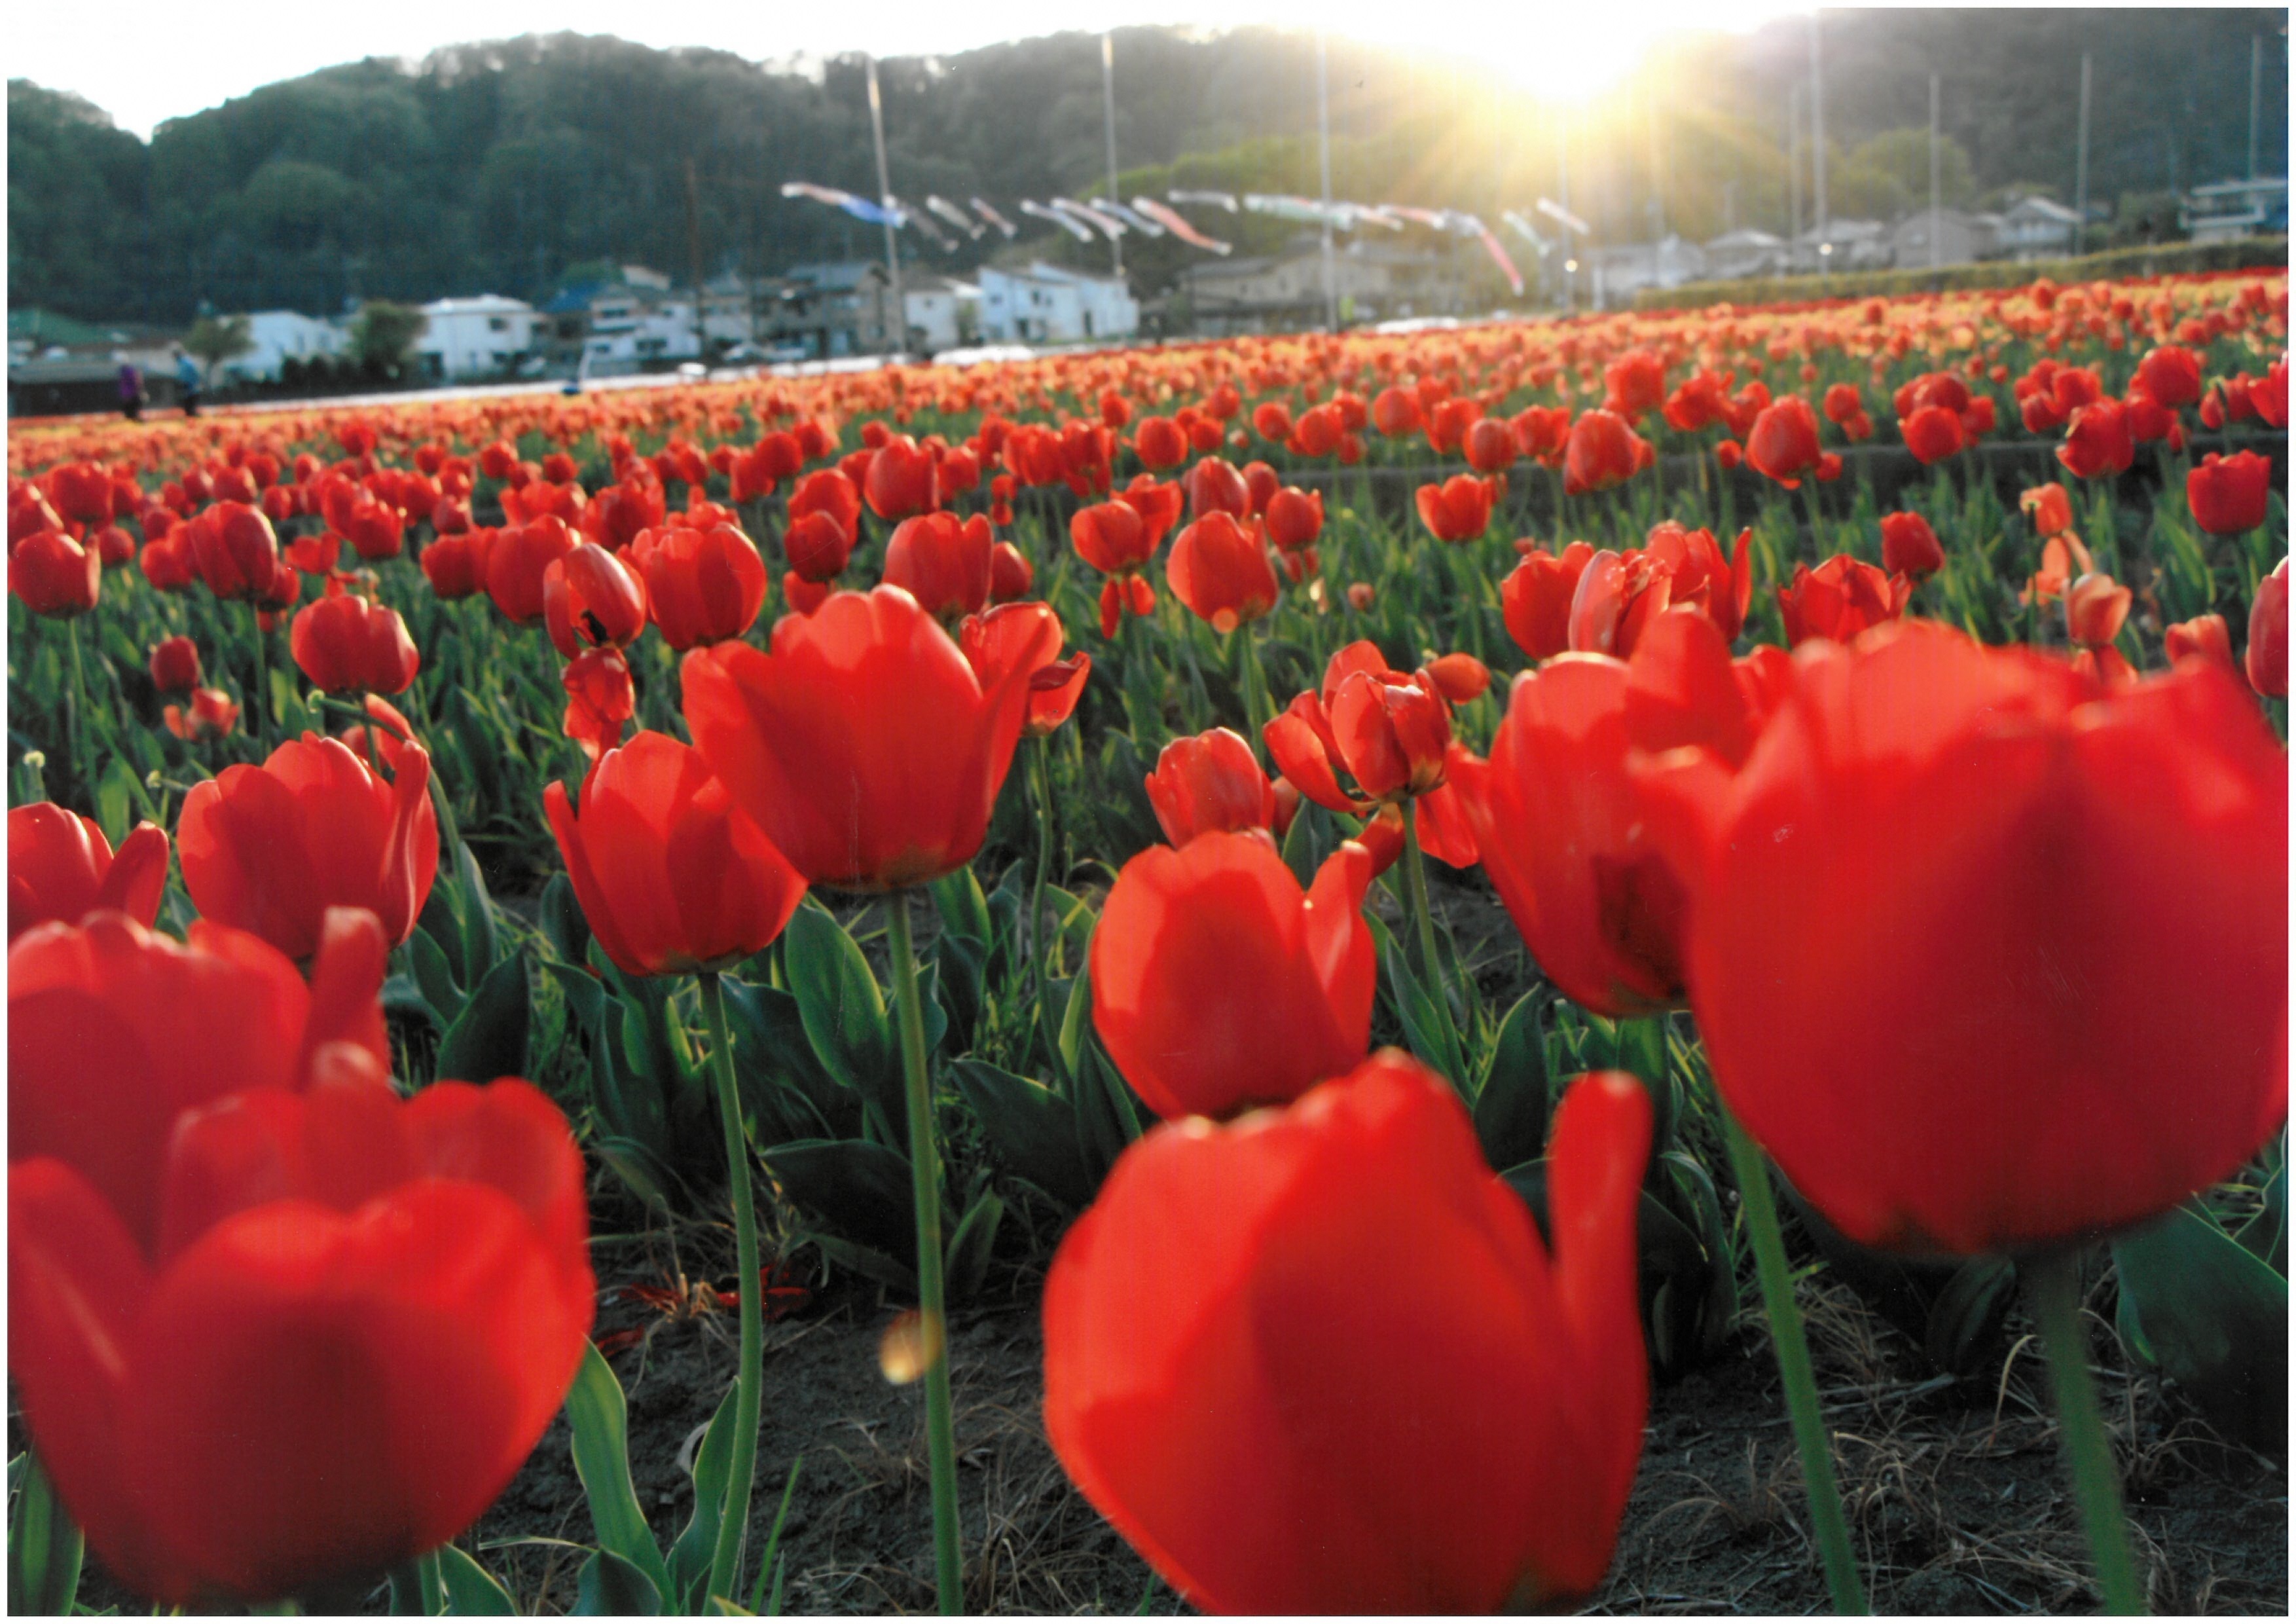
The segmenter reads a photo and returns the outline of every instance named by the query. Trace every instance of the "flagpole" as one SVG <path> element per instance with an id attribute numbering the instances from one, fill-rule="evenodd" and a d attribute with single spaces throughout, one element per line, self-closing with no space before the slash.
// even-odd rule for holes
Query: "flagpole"
<path id="1" fill-rule="evenodd" d="M 1323 213 L 1321 230 L 1321 267 L 1327 329 L 1337 332 L 1339 321 L 1331 219 L 1332 191 L 1329 139 L 1326 35 L 1320 28 L 1317 33 L 1317 108 Z"/>
<path id="2" fill-rule="evenodd" d="M 1110 201 L 1120 204 L 1122 200 L 1119 190 L 1112 59 L 1112 29 L 1103 31 L 1101 53 L 1103 82 L 1104 116 Z M 1124 275 L 1120 237 L 1111 234 L 1109 239 L 1114 275 L 1120 279 Z"/>
<path id="3" fill-rule="evenodd" d="M 876 62 L 873 53 L 865 55 L 868 97 L 880 188 L 880 208 L 885 211 L 884 231 L 886 261 L 889 274 L 893 310 L 891 320 L 885 324 L 885 353 L 890 358 L 906 349 L 906 308 L 890 190 Z"/>

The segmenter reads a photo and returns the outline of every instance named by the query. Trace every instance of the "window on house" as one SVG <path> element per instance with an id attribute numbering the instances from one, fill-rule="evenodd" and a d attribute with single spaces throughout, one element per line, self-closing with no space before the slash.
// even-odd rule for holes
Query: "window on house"
<path id="1" fill-rule="evenodd" d="M 488 331 L 496 332 L 503 332 L 508 331 L 508 323 L 506 318 L 500 316 L 488 317 Z"/>

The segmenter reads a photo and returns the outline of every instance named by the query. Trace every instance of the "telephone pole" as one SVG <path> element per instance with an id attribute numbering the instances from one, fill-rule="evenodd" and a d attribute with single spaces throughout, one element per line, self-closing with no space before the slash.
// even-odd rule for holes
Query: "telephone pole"
<path id="1" fill-rule="evenodd" d="M 1824 114 L 1823 71 L 1820 35 L 1821 11 L 1813 11 L 1810 22 L 1809 46 L 1811 77 L 1811 128 L 1815 226 L 1824 248 L 1828 224 Z"/>
<path id="2" fill-rule="evenodd" d="M 884 239 L 892 305 L 891 319 L 885 323 L 885 353 L 889 357 L 898 355 L 906 347 L 906 308 L 895 225 L 891 211 L 895 206 L 890 190 L 877 69 L 873 53 L 865 55 L 867 90 L 880 188 L 880 207 L 884 212 Z"/>
<path id="3" fill-rule="evenodd" d="M 2092 79 L 2092 60 L 2089 53 L 2084 52 L 2081 58 L 2081 69 L 2077 155 L 2076 201 L 2077 220 L 2074 235 L 2074 251 L 2077 257 L 2084 251 L 2087 215 L 2087 179 Z"/>
<path id="4" fill-rule="evenodd" d="M 1321 266 L 1327 331 L 1338 331 L 1339 319 L 1331 217 L 1332 191 L 1329 137 L 1326 34 L 1319 29 L 1317 34 L 1317 113 L 1323 210 L 1321 232 Z"/>
<path id="5" fill-rule="evenodd" d="M 2259 176 L 2260 119 L 2263 63 L 2263 49 L 2261 35 L 2251 35 L 2251 50 L 2247 167 L 2247 178 L 2253 182 Z"/>
<path id="6" fill-rule="evenodd" d="M 1930 131 L 1929 137 L 1931 215 L 1929 229 L 1931 268 L 1936 269 L 1943 264 L 1940 237 L 1941 212 L 1941 195 L 1939 128 L 1939 77 L 1933 72 L 1930 77 Z"/>
<path id="7" fill-rule="evenodd" d="M 1111 201 L 1121 204 L 1122 201 L 1118 184 L 1115 108 L 1113 97 L 1112 29 L 1103 31 L 1101 54 L 1103 85 L 1104 117 L 1109 193 Z M 1121 280 L 1123 274 L 1121 237 L 1111 235 L 1110 240 L 1113 274 Z"/>

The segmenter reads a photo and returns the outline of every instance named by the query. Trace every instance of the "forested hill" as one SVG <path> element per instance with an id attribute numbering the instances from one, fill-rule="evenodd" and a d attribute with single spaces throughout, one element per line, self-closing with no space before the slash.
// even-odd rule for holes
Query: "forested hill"
<path id="1" fill-rule="evenodd" d="M 197 307 L 333 310 L 357 295 L 416 299 L 491 290 L 539 299 L 574 267 L 628 260 L 688 275 L 697 238 L 704 268 L 769 272 L 800 260 L 876 250 L 876 234 L 819 205 L 779 197 L 785 178 L 875 192 L 861 59 L 773 68 L 709 50 L 659 52 L 606 37 L 561 35 L 442 49 L 416 65 L 373 60 L 314 72 L 160 127 L 148 146 L 86 103 L 20 80 L 9 84 L 9 302 L 90 318 L 181 321 Z M 1833 12 L 1824 21 L 1829 186 L 1835 215 L 1892 212 L 1927 197 L 1928 75 L 1941 74 L 1956 201 L 2030 183 L 2071 198 L 2080 53 L 2095 59 L 2091 199 L 2106 201 L 2244 170 L 2251 36 L 2265 36 L 2264 167 L 2279 173 L 2286 146 L 2286 11 Z M 1695 238 L 1735 225 L 1784 226 L 1786 92 L 1808 72 L 1807 25 L 1788 21 L 1742 38 L 1684 40 L 1586 113 L 1562 119 L 1496 80 L 1334 39 L 1330 54 L 1339 194 L 1492 212 L 1556 189 L 1558 135 L 1569 137 L 1571 202 L 1611 238 L 1646 235 L 1656 222 Z M 1087 196 L 1105 188 L 1098 37 L 1078 32 L 881 65 L 893 189 L 905 198 Z M 1123 29 L 1115 38 L 1119 144 L 1128 193 L 1194 176 L 1259 190 L 1314 191 L 1315 42 L 1296 32 Z M 961 270 L 1000 242 L 993 237 L 949 255 L 917 244 L 925 263 Z M 1168 253 L 1134 257 L 1144 292 L 1177 261 Z M 1218 228 L 1262 247 L 1277 228 L 1247 220 Z"/>

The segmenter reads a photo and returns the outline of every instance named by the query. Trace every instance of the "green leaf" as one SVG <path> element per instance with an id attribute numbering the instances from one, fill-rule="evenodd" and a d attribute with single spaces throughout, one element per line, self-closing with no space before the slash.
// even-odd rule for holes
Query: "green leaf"
<path id="1" fill-rule="evenodd" d="M 915 1295 L 919 1284 L 913 1267 L 888 1253 L 842 1238 L 815 1233 L 804 1237 L 833 1263 L 906 1294 Z"/>
<path id="2" fill-rule="evenodd" d="M 866 1139 L 797 1141 L 761 1151 L 760 1157 L 792 1202 L 826 1220 L 834 1231 L 897 1257 L 914 1250 L 915 1216 L 910 1164 L 899 1153 Z"/>
<path id="3" fill-rule="evenodd" d="M 1428 1066 L 1449 1079 L 1455 1068 L 1444 1036 L 1447 1029 L 1431 998 L 1414 975 L 1399 946 L 1388 937 L 1380 954 L 1381 967 L 1387 975 L 1390 999 L 1405 1030 L 1408 1048 Z"/>
<path id="4" fill-rule="evenodd" d="M 877 1102 L 886 1117 L 886 1130 L 898 1136 L 906 1120 L 900 1099 L 897 1054 L 883 996 L 860 947 L 825 910 L 807 906 L 795 912 L 784 934 L 786 970 L 805 1030 L 823 1069 L 840 1084 Z"/>
<path id="5" fill-rule="evenodd" d="M 958 1061 L 952 1069 L 960 1090 L 970 1104 L 993 1149 L 1007 1169 L 1073 1210 L 1088 1203 L 1096 1186 L 1086 1168 L 1078 1142 L 1076 1112 L 1065 1098 L 1039 1084 L 980 1060 Z"/>
<path id="6" fill-rule="evenodd" d="M 1545 998 L 1537 989 L 1520 999 L 1504 1020 L 1486 1066 L 1473 1107 L 1474 1128 L 1491 1168 L 1503 1169 L 1537 1157 L 1544 1148 L 1551 1106 L 1543 1016 Z"/>
<path id="7" fill-rule="evenodd" d="M 2288 1283 L 2202 1213 L 2187 1206 L 2113 1242 L 2125 1309 L 2137 1330 L 2140 1351 L 2188 1392 L 2218 1430 L 2259 1450 L 2285 1448 Z"/>
<path id="8" fill-rule="evenodd" d="M 947 1295 L 951 1301 L 963 1301 L 977 1293 L 984 1284 L 1004 1208 L 1003 1202 L 992 1193 L 984 1192 L 964 1216 L 947 1245 Z"/>
<path id="9" fill-rule="evenodd" d="M 108 763 L 95 788 L 96 821 L 115 849 L 123 842 L 130 830 L 133 806 L 137 799 L 138 785 L 133 770 L 123 758 L 115 755 Z"/>
<path id="10" fill-rule="evenodd" d="M 453 972 L 447 955 L 425 926 L 419 925 L 406 942 L 413 980 L 444 1029 L 463 1010 L 467 997 Z"/>
<path id="11" fill-rule="evenodd" d="M 1957 1268 L 1931 1306 L 1923 1343 L 1929 1360 L 1941 1371 L 1959 1375 L 1972 1375 L 1989 1361 L 1986 1357 L 1989 1346 L 2001 1329 L 2015 1294 L 2017 1270 L 2009 1259 L 1997 1256 L 1973 1258 Z"/>
<path id="12" fill-rule="evenodd" d="M 1058 1038 L 1058 1051 L 1062 1064 L 1070 1077 L 1076 1077 L 1081 1044 L 1090 1021 L 1091 997 L 1088 954 L 1070 985 L 1067 1005 L 1062 1020 Z"/>
<path id="13" fill-rule="evenodd" d="M 445 1589 L 449 1616 L 515 1616 L 517 1610 L 511 1595 L 472 1556 L 450 1543 L 437 1551 L 439 1575 Z"/>
<path id="14" fill-rule="evenodd" d="M 454 850 L 455 883 L 459 891 L 463 951 L 463 959 L 468 979 L 475 981 L 495 965 L 499 948 L 490 898 L 481 871 L 467 842 L 457 841 Z"/>
<path id="15" fill-rule="evenodd" d="M 528 1069 L 530 1000 L 526 960 L 522 952 L 508 956 L 488 972 L 440 1043 L 435 1076 L 484 1083 L 499 1077 L 523 1077 Z"/>
<path id="16" fill-rule="evenodd" d="M 607 1549 L 594 1551 L 578 1571 L 577 1602 L 572 1611 L 575 1616 L 655 1616 L 661 1612 L 661 1587 L 652 1575 Z"/>
<path id="17" fill-rule="evenodd" d="M 1303 890 L 1311 888 L 1323 863 L 1340 843 L 1329 813 L 1313 803 L 1302 801 L 1283 841 L 1282 856 Z"/>
<path id="18" fill-rule="evenodd" d="M 950 1051 L 960 1054 L 971 1048 L 983 1006 L 983 973 L 985 949 L 980 941 L 946 931 L 938 939 L 934 954 L 937 1005 L 945 1017 Z"/>
<path id="19" fill-rule="evenodd" d="M 646 1205 L 666 1213 L 671 1209 L 669 1192 L 679 1181 L 661 1156 L 640 1142 L 624 1137 L 601 1135 L 592 1144 L 600 1160 Z"/>
<path id="20" fill-rule="evenodd" d="M 20 1480 L 12 1463 L 15 1502 L 11 1513 L 8 1538 L 8 1607 L 14 1615 L 61 1616 L 70 1613 L 78 1592 L 84 1554 L 83 1536 L 67 1513 L 37 1458 L 29 1454 L 17 1457 L 23 1462 Z"/>
<path id="21" fill-rule="evenodd" d="M 1129 1088 L 1096 1041 L 1087 1040 L 1081 1048 L 1074 1103 L 1079 1150 L 1095 1190 L 1128 1144 L 1139 1136 L 1140 1127 Z"/>
<path id="22" fill-rule="evenodd" d="M 931 882 L 929 888 L 942 919 L 945 931 L 978 943 L 985 950 L 994 939 L 988 900 L 970 864 Z"/>
<path id="23" fill-rule="evenodd" d="M 574 1464 L 584 1489 L 602 1554 L 612 1554 L 653 1584 L 653 1599 L 642 1611 L 658 1612 L 660 1595 L 668 1588 L 667 1567 L 638 1503 L 628 1464 L 626 1401 L 619 1383 L 603 1356 L 586 1340 L 579 1368 L 566 1399 Z"/>
<path id="24" fill-rule="evenodd" d="M 387 1013 L 421 1020 L 438 1030 L 443 1030 L 446 1022 L 430 1004 L 411 975 L 402 972 L 388 976 L 381 990 L 381 1000 Z"/>
<path id="25" fill-rule="evenodd" d="M 561 958 L 570 964 L 578 965 L 584 964 L 592 935 L 569 877 L 562 872 L 553 874 L 543 890 L 539 909 L 544 931 Z"/>
<path id="26" fill-rule="evenodd" d="M 726 1002 L 739 1087 L 763 1120 L 766 1096 L 772 1096 L 774 1118 L 790 1126 L 794 1131 L 759 1139 L 763 1144 L 816 1136 L 836 1138 L 858 1136 L 862 1130 L 861 1097 L 832 1079 L 821 1064 L 810 1043 L 794 996 L 779 988 L 726 977 L 719 982 Z"/>
<path id="27" fill-rule="evenodd" d="M 687 1525 L 672 1546 L 668 1562 L 680 1612 L 691 1614 L 698 1608 L 709 1578 L 729 1481 L 734 1429 L 734 1416 L 739 1388 L 729 1386 L 695 1454 L 691 1473 L 694 1487 L 694 1506 Z"/>

